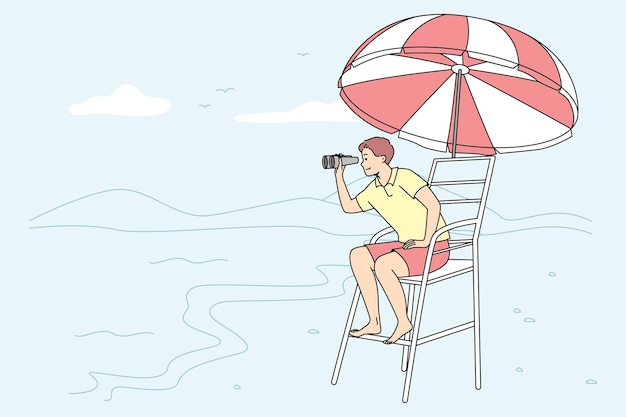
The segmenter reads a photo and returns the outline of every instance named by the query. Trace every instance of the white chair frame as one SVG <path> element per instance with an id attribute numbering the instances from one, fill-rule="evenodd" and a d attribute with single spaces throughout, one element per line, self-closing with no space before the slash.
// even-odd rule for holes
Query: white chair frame
<path id="1" fill-rule="evenodd" d="M 408 285 L 407 312 L 414 329 L 394 343 L 403 346 L 401 369 L 406 373 L 402 401 L 406 403 L 408 399 L 417 346 L 468 329 L 474 328 L 474 347 L 475 387 L 478 391 L 481 387 L 480 316 L 479 289 L 478 242 L 495 160 L 495 156 L 480 157 L 442 158 L 433 160 L 428 182 L 429 186 L 437 186 L 471 184 L 483 184 L 482 193 L 479 199 L 462 198 L 449 200 L 440 200 L 440 205 L 470 203 L 479 204 L 477 216 L 449 224 L 437 231 L 431 238 L 423 275 L 399 278 L 401 283 Z M 418 336 L 427 286 L 457 276 L 471 272 L 473 276 L 473 320 L 424 337 Z M 487 167 L 484 179 L 477 180 L 433 181 L 438 163 L 487 160 Z M 361 293 L 357 284 L 343 335 L 331 382 L 334 386 L 337 383 L 354 319 Z M 447 263 L 442 268 L 429 273 L 433 253 L 457 250 L 456 249 L 472 246 L 472 259 L 456 259 L 451 256 Z M 443 232 L 474 225 L 471 239 L 449 239 L 449 248 L 441 251 L 433 252 L 434 242 Z M 390 226 L 378 232 L 371 238 L 370 243 L 375 243 L 383 236 L 394 231 Z M 389 337 L 379 335 L 364 335 L 356 339 L 383 342 Z M 420 285 L 416 309 L 415 305 L 415 288 Z"/>

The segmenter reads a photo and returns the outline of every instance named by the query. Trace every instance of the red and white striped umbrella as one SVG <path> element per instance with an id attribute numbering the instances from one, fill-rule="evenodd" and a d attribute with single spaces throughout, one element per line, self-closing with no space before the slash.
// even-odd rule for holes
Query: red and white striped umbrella
<path id="1" fill-rule="evenodd" d="M 434 150 L 487 155 L 546 148 L 569 138 L 578 115 L 578 104 L 574 85 L 566 69 L 556 56 L 537 40 L 522 32 L 502 24 L 478 18 L 455 15 L 425 15 L 399 21 L 380 30 L 361 45 L 349 60 L 339 81 L 342 99 L 363 120 L 388 133 L 399 132 L 398 136 Z"/>

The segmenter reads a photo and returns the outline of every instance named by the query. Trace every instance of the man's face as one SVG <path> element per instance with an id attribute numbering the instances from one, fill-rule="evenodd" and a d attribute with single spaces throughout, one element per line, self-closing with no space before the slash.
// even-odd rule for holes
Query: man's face
<path id="1" fill-rule="evenodd" d="M 375 156 L 373 152 L 368 148 L 364 148 L 362 152 L 362 161 L 361 165 L 364 171 L 365 175 L 369 176 L 376 175 L 380 172 L 382 167 L 385 163 L 385 156 Z"/>

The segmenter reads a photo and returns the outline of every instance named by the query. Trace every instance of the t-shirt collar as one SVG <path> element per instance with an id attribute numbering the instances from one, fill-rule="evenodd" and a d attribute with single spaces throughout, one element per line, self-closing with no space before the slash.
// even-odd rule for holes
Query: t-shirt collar
<path id="1" fill-rule="evenodd" d="M 397 175 L 398 168 L 396 167 L 395 167 L 391 169 L 391 173 L 390 178 L 388 182 L 385 186 L 388 185 L 394 186 Z M 376 177 L 375 181 L 375 185 L 378 187 L 382 186 L 382 185 L 378 177 Z"/>

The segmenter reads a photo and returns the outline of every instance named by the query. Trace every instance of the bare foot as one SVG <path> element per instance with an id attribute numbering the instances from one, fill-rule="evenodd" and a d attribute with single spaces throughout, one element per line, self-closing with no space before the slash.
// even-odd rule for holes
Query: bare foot
<path id="1" fill-rule="evenodd" d="M 410 322 L 406 321 L 401 323 L 399 322 L 396 328 L 393 333 L 387 340 L 382 343 L 386 344 L 392 344 L 394 343 L 401 337 L 405 334 L 412 330 L 413 326 Z"/>
<path id="2" fill-rule="evenodd" d="M 378 323 L 373 323 L 369 322 L 366 326 L 359 330 L 355 329 L 354 329 L 350 331 L 350 335 L 354 337 L 359 337 L 366 334 L 376 334 L 380 333 L 381 329 L 380 324 Z"/>

